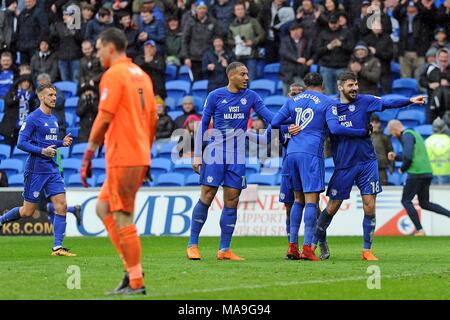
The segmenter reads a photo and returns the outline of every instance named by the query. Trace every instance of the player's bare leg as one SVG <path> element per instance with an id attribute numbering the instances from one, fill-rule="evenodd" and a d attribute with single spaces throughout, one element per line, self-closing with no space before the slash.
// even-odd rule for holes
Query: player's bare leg
<path id="1" fill-rule="evenodd" d="M 124 277 L 114 291 L 122 290 L 129 285 L 129 277 L 126 264 L 120 244 L 120 240 L 118 231 L 114 215 L 110 210 L 108 201 L 98 200 L 96 206 L 96 213 L 103 223 L 110 239 L 113 245 L 118 253 L 123 265 L 124 269 Z"/>
<path id="2" fill-rule="evenodd" d="M 237 208 L 241 191 L 241 189 L 237 189 L 223 186 L 224 194 L 224 207 L 222 211 L 220 222 L 221 232 L 220 244 L 220 248 L 217 254 L 217 259 L 222 260 L 246 260 L 234 254 L 230 248 L 231 240 L 234 230 L 237 219 Z"/>
<path id="3" fill-rule="evenodd" d="M 376 222 L 375 212 L 376 206 L 376 195 L 362 195 L 363 206 L 364 214 L 363 224 L 364 244 L 362 255 L 362 259 L 365 260 L 373 261 L 380 260 L 372 253 L 371 249 Z"/>
<path id="4" fill-rule="evenodd" d="M 218 188 L 212 186 L 202 185 L 200 198 L 198 202 L 195 206 L 193 210 L 191 226 L 190 235 L 188 246 L 186 250 L 187 254 L 187 258 L 190 260 L 199 260 L 202 258 L 198 248 L 198 242 L 200 233 L 203 226 L 206 221 L 209 208 L 217 192 Z"/>
<path id="5" fill-rule="evenodd" d="M 319 216 L 315 233 L 315 242 L 316 240 L 320 249 L 320 259 L 325 260 L 330 257 L 330 253 L 328 245 L 326 239 L 326 231 L 332 220 L 334 216 L 338 211 L 343 201 L 344 200 L 329 199 L 327 207 L 323 210 Z"/>
<path id="6" fill-rule="evenodd" d="M 312 243 L 315 232 L 317 219 L 317 212 L 319 197 L 319 193 L 315 192 L 305 193 L 305 208 L 304 217 L 305 227 L 304 238 L 304 242 L 300 256 L 300 259 L 313 261 L 317 261 L 320 259 L 315 256 Z"/>
<path id="7" fill-rule="evenodd" d="M 53 196 L 50 199 L 55 209 L 55 216 L 53 221 L 54 229 L 54 245 L 52 251 L 52 256 L 76 256 L 76 254 L 70 253 L 68 249 L 63 247 L 62 245 L 66 229 L 66 225 L 67 205 L 65 193 L 61 193 Z"/>
<path id="8" fill-rule="evenodd" d="M 304 194 L 300 191 L 294 191 L 294 202 L 290 211 L 290 224 L 289 241 L 289 245 L 287 254 L 287 258 L 291 260 L 300 260 L 300 254 L 298 246 L 298 232 L 301 224 L 303 208 L 304 208 L 305 200 Z"/>

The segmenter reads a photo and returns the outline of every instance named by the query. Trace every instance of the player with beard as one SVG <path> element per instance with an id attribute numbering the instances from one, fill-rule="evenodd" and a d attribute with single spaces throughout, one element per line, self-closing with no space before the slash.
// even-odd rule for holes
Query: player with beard
<path id="1" fill-rule="evenodd" d="M 370 137 L 354 137 L 331 135 L 331 140 L 335 169 L 327 190 L 327 194 L 330 198 L 327 207 L 323 210 L 318 219 L 315 237 L 313 241 L 314 246 L 318 243 L 321 251 L 320 259 L 328 259 L 330 255 L 326 239 L 326 231 L 336 213 L 344 200 L 350 198 L 350 192 L 354 183 L 359 188 L 363 202 L 363 209 L 364 213 L 363 226 L 364 245 L 362 255 L 362 260 L 379 260 L 371 251 L 373 234 L 375 229 L 375 209 L 376 195 L 382 191 L 379 179 L 377 157 Z M 340 125 L 353 128 L 366 128 L 372 113 L 391 108 L 400 108 L 412 104 L 425 104 L 425 96 L 419 96 L 411 98 L 384 100 L 376 96 L 359 94 L 357 77 L 352 72 L 345 72 L 339 77 L 338 86 L 340 95 L 337 107 Z"/>

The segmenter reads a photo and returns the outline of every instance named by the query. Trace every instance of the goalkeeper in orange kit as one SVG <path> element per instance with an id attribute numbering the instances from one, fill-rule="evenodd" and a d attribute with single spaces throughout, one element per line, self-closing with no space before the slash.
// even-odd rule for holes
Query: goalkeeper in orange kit
<path id="1" fill-rule="evenodd" d="M 101 33 L 96 43 L 97 55 L 104 67 L 109 69 L 102 76 L 100 84 L 100 93 L 99 112 L 92 127 L 87 148 L 85 152 L 80 173 L 83 184 L 87 188 L 87 178 L 91 176 L 91 161 L 95 154 L 98 147 L 104 142 L 106 149 L 106 179 L 101 189 L 96 207 L 97 215 L 102 219 L 110 239 L 122 260 L 126 272 L 121 284 L 111 294 L 145 294 L 145 289 L 141 261 L 141 245 L 136 226 L 133 222 L 135 196 L 149 169 L 151 144 L 154 138 L 157 120 L 156 106 L 152 83 L 148 75 L 128 58 L 125 53 L 127 43 L 125 34 L 117 28 L 110 28 Z"/>

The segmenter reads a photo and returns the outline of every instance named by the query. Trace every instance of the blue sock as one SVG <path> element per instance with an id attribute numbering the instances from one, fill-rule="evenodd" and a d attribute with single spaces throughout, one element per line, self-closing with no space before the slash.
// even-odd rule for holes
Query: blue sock
<path id="1" fill-rule="evenodd" d="M 47 205 L 48 219 L 50 223 L 54 224 L 55 210 L 54 206 L 50 201 Z"/>
<path id="2" fill-rule="evenodd" d="M 303 206 L 301 203 L 295 202 L 294 203 L 291 209 L 290 218 L 290 226 L 289 239 L 289 243 L 298 243 L 298 234 L 301 223 L 302 217 Z"/>
<path id="3" fill-rule="evenodd" d="M 288 240 L 289 242 L 290 236 L 290 217 L 287 217 L 286 220 L 286 229 Z"/>
<path id="4" fill-rule="evenodd" d="M 311 245 L 315 232 L 316 228 L 317 216 L 317 210 L 318 204 L 316 203 L 306 203 L 305 207 L 304 220 L 305 224 L 304 241 L 304 245 L 308 246 Z"/>
<path id="5" fill-rule="evenodd" d="M 221 216 L 220 221 L 221 232 L 220 245 L 220 250 L 225 250 L 230 248 L 231 239 L 232 237 L 237 219 L 237 208 L 229 208 L 224 206 Z"/>
<path id="6" fill-rule="evenodd" d="M 318 243 L 322 243 L 325 241 L 326 237 L 326 231 L 331 222 L 333 218 L 334 217 L 328 214 L 326 209 L 324 209 L 319 216 L 318 220 L 317 221 L 317 226 L 315 232 L 313 243 L 315 244 Z"/>
<path id="7" fill-rule="evenodd" d="M 208 206 L 204 204 L 199 200 L 195 206 L 193 210 L 192 217 L 190 233 L 190 236 L 188 246 L 197 245 L 199 241 L 199 236 L 202 228 L 207 218 L 209 206 Z"/>
<path id="8" fill-rule="evenodd" d="M 20 219 L 21 218 L 20 213 L 20 207 L 15 207 L 6 213 L 1 216 L 0 217 L 0 225 L 9 222 L 15 221 Z"/>
<path id="9" fill-rule="evenodd" d="M 373 238 L 373 234 L 375 229 L 376 224 L 376 220 L 375 216 L 372 216 L 364 215 L 363 224 L 363 231 L 364 245 L 364 249 L 371 249 L 372 242 Z"/>
<path id="10" fill-rule="evenodd" d="M 60 214 L 55 214 L 54 221 L 54 248 L 63 246 L 62 245 L 62 243 L 65 235 L 66 227 L 66 216 L 58 215 Z"/>

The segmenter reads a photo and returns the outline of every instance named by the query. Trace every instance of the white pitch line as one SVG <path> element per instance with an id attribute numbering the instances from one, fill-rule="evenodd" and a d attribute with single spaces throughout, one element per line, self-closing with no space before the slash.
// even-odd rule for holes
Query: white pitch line
<path id="1" fill-rule="evenodd" d="M 149 293 L 147 289 L 147 296 L 156 297 L 170 296 L 179 295 L 186 295 L 196 293 L 222 292 L 224 291 L 257 289 L 280 286 L 283 287 L 301 285 L 335 283 L 349 281 L 354 281 L 367 280 L 370 275 L 365 276 L 343 278 L 339 278 L 322 280 L 321 279 L 313 280 L 299 281 L 281 282 L 263 285 L 252 285 L 232 287 L 224 287 L 205 289 L 200 289 L 187 291 L 183 292 L 161 293 Z M 419 273 L 404 273 L 402 274 L 381 276 L 381 279 L 391 279 L 409 277 L 415 277 L 420 276 L 437 274 L 450 273 L 450 269 L 446 271 L 438 271 Z"/>

